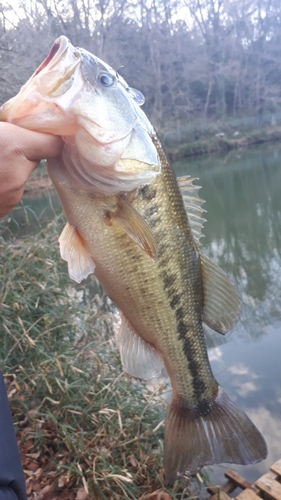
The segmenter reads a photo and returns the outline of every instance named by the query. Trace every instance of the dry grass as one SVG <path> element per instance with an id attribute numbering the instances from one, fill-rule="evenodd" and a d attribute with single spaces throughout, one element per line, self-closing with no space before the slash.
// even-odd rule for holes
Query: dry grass
<path id="1" fill-rule="evenodd" d="M 136 499 L 149 500 L 188 499 L 197 483 L 176 484 L 173 489 L 165 489 L 162 466 L 165 404 L 161 397 L 162 386 L 150 391 L 143 383 L 129 379 L 122 370 L 111 326 L 116 314 L 115 308 L 104 295 L 95 278 L 89 278 L 84 284 L 74 285 L 69 281 L 65 263 L 59 258 L 57 240 L 63 221 L 59 217 L 35 234 L 15 239 L 8 232 L 9 238 L 0 238 L 0 295 L 1 305 L 0 314 L 1 336 L 0 354 L 26 477 L 29 500 L 49 500 L 57 498 L 74 500 L 97 499 Z"/>

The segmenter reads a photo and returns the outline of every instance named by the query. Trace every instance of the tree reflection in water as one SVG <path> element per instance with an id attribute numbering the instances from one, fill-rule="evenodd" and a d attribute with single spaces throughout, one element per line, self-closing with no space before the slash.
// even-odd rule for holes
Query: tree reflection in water
<path id="1" fill-rule="evenodd" d="M 231 396 L 248 414 L 262 432 L 268 444 L 269 452 L 267 460 L 249 467 L 231 466 L 250 481 L 255 481 L 258 476 L 268 471 L 271 464 L 281 457 L 281 253 L 281 146 L 269 145 L 253 149 L 232 152 L 222 157 L 212 156 L 187 160 L 185 163 L 175 165 L 177 176 L 189 174 L 199 178 L 198 184 L 202 186 L 199 196 L 206 200 L 204 207 L 207 211 L 204 231 L 205 237 L 201 241 L 204 252 L 218 264 L 227 274 L 240 292 L 243 303 L 242 316 L 236 327 L 224 337 L 212 331 L 207 331 L 206 336 L 212 368 L 218 380 Z M 211 477 L 214 482 L 223 483 L 224 466 L 212 467 Z"/>
<path id="2" fill-rule="evenodd" d="M 232 152 L 223 157 L 212 156 L 187 160 L 183 163 L 174 165 L 178 176 L 188 174 L 199 178 L 198 184 L 202 186 L 199 196 L 206 200 L 204 207 L 207 211 L 204 231 L 205 237 L 201 240 L 204 252 L 211 258 L 225 271 L 241 293 L 243 304 L 243 311 L 239 327 L 239 335 L 257 338 L 265 333 L 267 326 L 281 319 L 281 168 L 281 147 L 271 145 L 253 149 Z M 216 343 L 212 338 L 211 345 L 221 342 L 220 336 L 215 335 Z"/>

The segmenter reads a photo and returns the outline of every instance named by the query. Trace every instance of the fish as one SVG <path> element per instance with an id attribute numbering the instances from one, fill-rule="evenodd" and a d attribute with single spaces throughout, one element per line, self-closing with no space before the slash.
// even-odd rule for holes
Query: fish
<path id="1" fill-rule="evenodd" d="M 64 146 L 60 158 L 48 161 L 48 172 L 60 199 L 67 221 L 59 239 L 61 256 L 67 262 L 70 277 L 79 283 L 93 272 L 105 291 L 121 311 L 121 324 L 117 339 L 124 370 L 131 376 L 146 380 L 155 377 L 165 368 L 171 380 L 172 396 L 167 408 L 164 435 L 164 466 L 166 483 L 170 485 L 184 474 L 196 474 L 203 466 L 220 463 L 253 464 L 267 457 L 267 448 L 264 438 L 249 418 L 230 398 L 214 377 L 209 361 L 204 335 L 203 324 L 223 335 L 237 324 L 241 310 L 241 300 L 236 290 L 222 270 L 203 253 L 200 243 L 205 212 L 194 179 L 187 175 L 177 179 L 152 125 L 140 107 L 145 100 L 141 92 L 128 86 L 125 80 L 107 64 L 86 50 L 75 47 L 63 36 L 56 40 L 49 54 L 16 96 L 0 108 L 0 119 L 28 129 L 59 135 L 63 138 Z"/>

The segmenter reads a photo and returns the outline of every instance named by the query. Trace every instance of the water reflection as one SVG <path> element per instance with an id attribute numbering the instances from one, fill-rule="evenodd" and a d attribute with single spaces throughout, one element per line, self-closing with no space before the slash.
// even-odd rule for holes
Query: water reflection
<path id="1" fill-rule="evenodd" d="M 266 325 L 281 319 L 281 240 L 281 198 L 280 194 L 281 182 L 281 147 L 267 147 L 239 152 L 232 152 L 223 158 L 215 157 L 191 160 L 185 163 L 174 165 L 178 176 L 188 173 L 200 178 L 201 191 L 200 196 L 206 200 L 207 220 L 204 229 L 205 238 L 201 240 L 206 253 L 222 267 L 232 278 L 242 295 L 244 304 L 242 322 L 249 335 L 256 337 L 263 334 Z"/>
<path id="2" fill-rule="evenodd" d="M 204 207 L 208 212 L 204 231 L 205 237 L 202 241 L 204 251 L 225 270 L 240 292 L 243 302 L 243 310 L 241 319 L 236 327 L 224 337 L 207 329 L 206 335 L 211 363 L 217 379 L 242 409 L 247 413 L 264 435 L 268 445 L 269 453 L 267 460 L 252 466 L 230 466 L 251 481 L 255 481 L 260 474 L 267 472 L 271 464 L 281 457 L 281 257 L 281 195 L 281 146 L 272 145 L 251 150 L 233 152 L 223 157 L 214 157 L 196 158 L 184 163 L 175 165 L 177 175 L 189 174 L 200 179 L 199 184 L 203 187 L 199 195 L 207 201 Z M 229 465 L 212 467 L 211 477 L 214 482 L 223 483 L 223 471 Z"/>
<path id="3" fill-rule="evenodd" d="M 57 217 L 62 211 L 57 195 L 53 189 L 49 190 L 48 189 L 42 192 L 35 192 L 35 196 L 26 195 L 17 207 L 6 217 L 0 220 L 0 235 L 5 239 L 16 236 L 17 234 L 21 235 L 33 233 L 41 227 L 43 227 L 51 220 Z"/>
<path id="4" fill-rule="evenodd" d="M 274 462 L 281 457 L 281 366 L 280 362 L 281 344 L 281 328 L 272 326 L 267 328 L 267 333 L 255 343 L 244 341 L 231 336 L 227 344 L 210 350 L 209 354 L 213 370 L 219 383 L 228 391 L 232 398 L 249 416 L 263 434 L 267 442 L 269 453 L 267 459 L 259 464 L 245 467 L 241 466 L 230 466 L 250 481 L 255 481 L 259 475 L 265 473 Z M 215 482 L 221 483 L 223 479 L 223 472 L 226 466 L 212 466 L 211 478 Z"/>

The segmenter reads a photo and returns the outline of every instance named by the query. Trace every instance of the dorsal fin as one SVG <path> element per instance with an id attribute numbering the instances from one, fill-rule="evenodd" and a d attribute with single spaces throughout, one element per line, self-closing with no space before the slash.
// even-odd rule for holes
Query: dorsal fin
<path id="1" fill-rule="evenodd" d="M 202 217 L 202 213 L 207 212 L 201 206 L 205 201 L 198 197 L 198 191 L 201 187 L 192 184 L 193 180 L 199 180 L 190 176 L 183 176 L 177 179 L 178 185 L 183 199 L 184 205 L 189 221 L 192 233 L 194 238 L 199 242 L 200 238 L 203 236 L 202 231 L 203 225 L 206 220 Z"/>
<path id="2" fill-rule="evenodd" d="M 241 300 L 237 291 L 225 274 L 220 268 L 200 251 L 200 258 L 202 271 L 204 295 L 204 300 L 203 321 L 211 328 L 219 333 L 224 334 L 234 327 L 239 319 L 241 311 Z"/>

